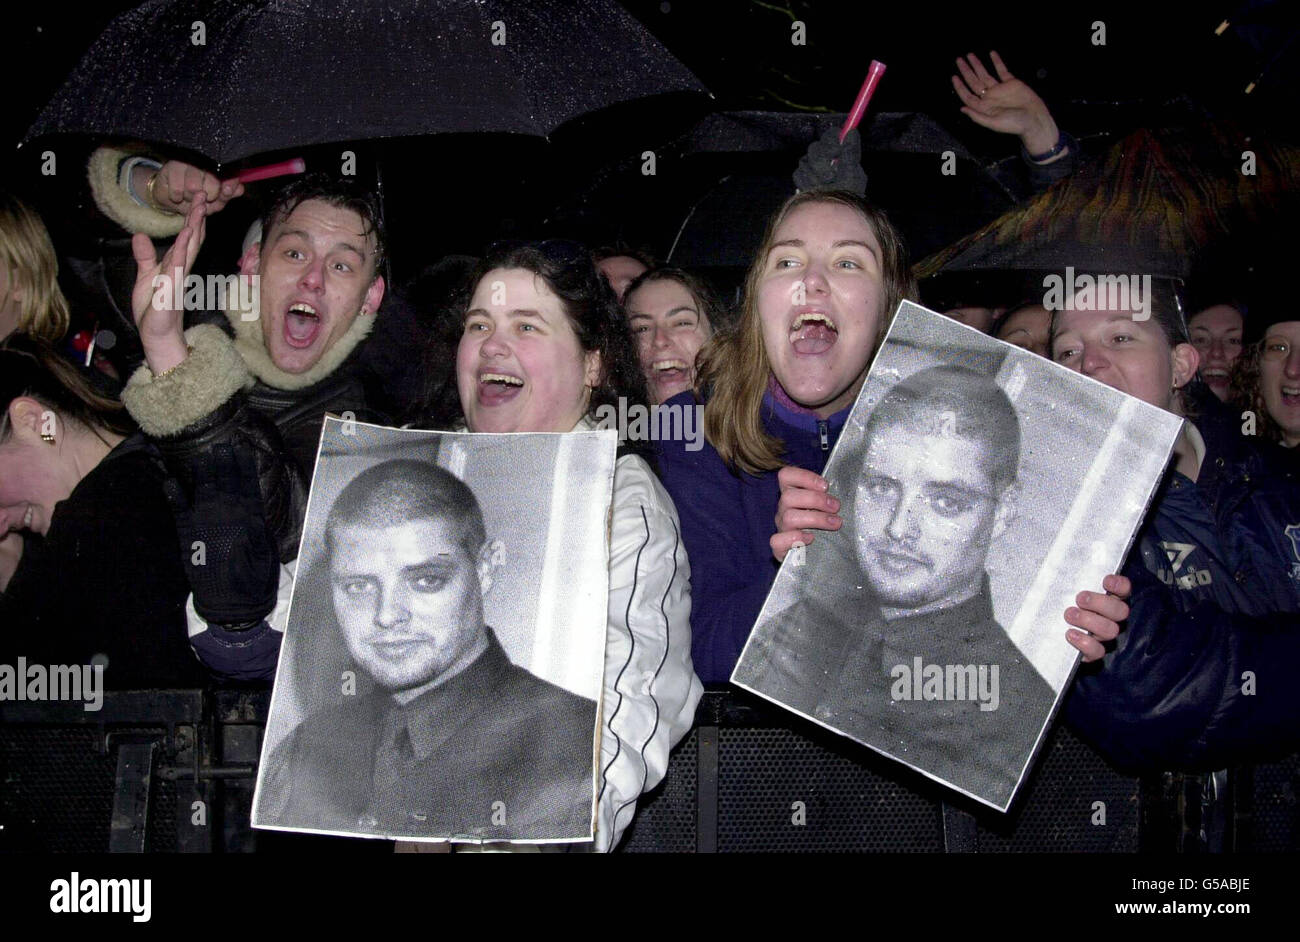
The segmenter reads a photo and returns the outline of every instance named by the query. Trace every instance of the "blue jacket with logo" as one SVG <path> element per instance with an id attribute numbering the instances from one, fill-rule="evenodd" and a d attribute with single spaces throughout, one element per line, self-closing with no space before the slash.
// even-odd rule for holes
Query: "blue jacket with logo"
<path id="1" fill-rule="evenodd" d="M 1196 483 L 1173 470 L 1165 478 L 1123 570 L 1134 583 L 1130 617 L 1114 651 L 1099 664 L 1081 667 L 1065 707 L 1068 722 L 1116 764 L 1130 768 L 1212 768 L 1295 750 L 1300 743 L 1300 688 L 1290 676 L 1300 656 L 1300 496 L 1295 469 L 1241 435 L 1239 416 L 1211 403 L 1194 422 L 1207 447 Z"/>
<path id="2" fill-rule="evenodd" d="M 658 459 L 661 479 L 677 507 L 692 575 L 692 657 L 697 673 L 704 683 L 727 682 L 758 616 L 778 568 L 768 541 L 774 533 L 779 491 L 776 470 L 755 475 L 730 470 L 707 440 L 699 451 L 688 451 L 682 441 L 658 442 Z M 794 410 L 776 400 L 769 391 L 761 404 L 764 429 L 785 444 L 785 462 L 821 473 L 848 416 L 851 406 L 823 420 L 808 412 Z M 694 405 L 693 393 L 687 391 L 667 401 L 668 405 Z"/>

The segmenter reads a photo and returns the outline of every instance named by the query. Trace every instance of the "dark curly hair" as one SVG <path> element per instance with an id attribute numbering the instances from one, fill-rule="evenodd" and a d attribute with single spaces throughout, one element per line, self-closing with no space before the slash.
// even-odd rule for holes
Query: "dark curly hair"
<path id="1" fill-rule="evenodd" d="M 601 380 L 592 391 L 587 414 L 592 416 L 603 404 L 617 408 L 621 397 L 631 406 L 647 404 L 648 398 L 634 343 L 624 324 L 615 294 L 594 265 L 589 251 L 583 246 L 558 240 L 493 248 L 477 265 L 459 294 L 454 310 L 461 328 L 476 286 L 489 272 L 499 269 L 523 269 L 541 277 L 561 301 L 583 351 L 600 353 L 602 366 Z M 453 369 L 431 389 L 422 419 L 434 428 L 451 428 L 465 422 Z M 434 338 L 431 359 L 454 363 L 459 336 L 453 338 L 450 331 L 438 331 Z"/>
<path id="2" fill-rule="evenodd" d="M 1263 340 L 1243 346 L 1241 354 L 1233 362 L 1230 373 L 1229 403 L 1255 414 L 1258 433 L 1264 440 L 1275 443 L 1282 443 L 1282 430 L 1269 412 L 1260 388 L 1260 359 Z"/>

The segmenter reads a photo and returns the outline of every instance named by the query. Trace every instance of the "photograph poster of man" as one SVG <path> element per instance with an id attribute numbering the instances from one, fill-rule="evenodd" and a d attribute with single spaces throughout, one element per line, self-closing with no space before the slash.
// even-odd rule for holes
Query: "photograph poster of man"
<path id="1" fill-rule="evenodd" d="M 592 839 L 598 706 L 602 684 L 607 602 L 607 527 L 616 452 L 615 432 L 493 435 L 401 430 L 330 418 L 323 430 L 251 817 L 255 827 L 412 840 L 560 842 Z"/>
<path id="2" fill-rule="evenodd" d="M 844 525 L 787 556 L 733 675 L 733 682 L 1002 811 L 1009 807 L 1073 673 L 1077 651 L 1065 643 L 1062 615 L 1080 585 L 1097 584 L 1123 560 L 1179 433 L 1181 419 L 1048 361 L 906 301 L 901 305 L 825 471 L 831 492 L 841 496 Z"/>

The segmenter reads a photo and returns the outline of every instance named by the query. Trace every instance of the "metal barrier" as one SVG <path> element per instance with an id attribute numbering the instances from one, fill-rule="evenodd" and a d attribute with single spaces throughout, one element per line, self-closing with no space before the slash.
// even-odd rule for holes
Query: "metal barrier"
<path id="1" fill-rule="evenodd" d="M 1141 780 L 1116 771 L 1064 727 L 1054 729 L 1019 800 L 1006 816 L 955 798 L 945 789 L 862 747 L 736 690 L 710 690 L 700 705 L 696 727 L 674 752 L 665 783 L 641 800 L 620 852 L 957 852 L 1050 851 L 1093 852 L 1171 851 L 1184 853 L 1300 850 L 1300 757 L 1209 775 L 1164 774 Z M 87 712 L 80 703 L 4 703 L 0 714 L 0 851 L 15 852 L 355 852 L 387 852 L 384 842 L 253 832 L 248 822 L 270 691 L 217 689 L 107 692 L 100 711 Z"/>

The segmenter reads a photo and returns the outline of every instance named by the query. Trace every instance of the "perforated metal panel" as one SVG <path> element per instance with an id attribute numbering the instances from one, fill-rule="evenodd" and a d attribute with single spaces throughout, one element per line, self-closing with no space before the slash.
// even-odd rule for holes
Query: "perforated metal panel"
<path id="1" fill-rule="evenodd" d="M 65 852 L 105 852 L 108 847 L 116 762 L 114 755 L 97 755 L 95 730 L 87 728 L 32 728 L 0 726 L 0 768 L 5 779 L 0 784 L 0 821 L 5 827 L 4 847 L 9 850 Z"/>
<path id="2" fill-rule="evenodd" d="M 3 847 L 7 850 L 37 852 L 104 852 L 108 850 L 117 762 L 116 751 L 101 751 L 102 732 L 91 727 L 31 726 L 4 725 L 0 727 L 0 824 L 4 825 Z M 176 850 L 176 783 L 152 776 L 146 849 Z M 163 738 L 163 729 L 133 728 L 113 731 L 117 737 Z"/>
<path id="3" fill-rule="evenodd" d="M 713 691 L 706 696 L 697 720 L 718 730 L 717 850 L 727 852 L 932 852 L 944 850 L 940 801 L 947 800 L 975 815 L 979 851 L 1133 852 L 1139 849 L 1139 781 L 1116 771 L 1062 726 L 1049 736 L 1035 770 L 1009 816 L 964 800 L 857 745 L 767 707 L 737 693 Z M 622 851 L 691 852 L 697 845 L 698 734 L 694 732 L 673 755 L 665 784 L 649 799 L 642 802 Z M 1284 782 L 1276 791 L 1288 795 Z"/>
<path id="4" fill-rule="evenodd" d="M 1029 781 L 1009 816 L 979 813 L 979 851 L 1100 852 L 1134 852 L 1138 851 L 1139 799 L 1139 779 L 1121 775 L 1066 728 L 1059 725 L 1051 732 Z"/>
<path id="5" fill-rule="evenodd" d="M 720 738 L 719 815 L 718 851 L 761 852 L 853 851 L 901 853 L 943 850 L 938 806 L 866 764 L 873 760 L 865 754 L 852 755 L 806 737 L 802 732 L 783 728 L 723 729 Z"/>
<path id="6" fill-rule="evenodd" d="M 1253 832 L 1251 845 L 1245 849 L 1262 852 L 1300 852 L 1300 755 L 1295 755 L 1281 762 L 1257 765 L 1254 769 L 1253 816 Z"/>
<path id="7" fill-rule="evenodd" d="M 655 852 L 687 853 L 696 851 L 696 804 L 698 731 L 692 731 L 673 752 L 664 782 L 651 794 L 638 801 L 637 813 L 620 846 L 620 851 L 632 853 Z"/>

